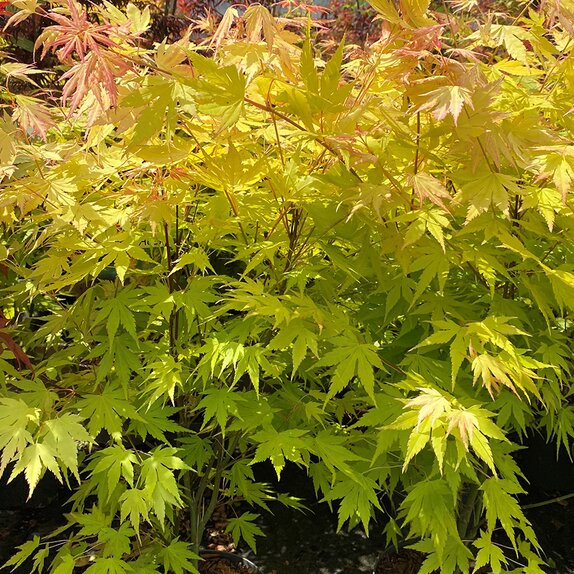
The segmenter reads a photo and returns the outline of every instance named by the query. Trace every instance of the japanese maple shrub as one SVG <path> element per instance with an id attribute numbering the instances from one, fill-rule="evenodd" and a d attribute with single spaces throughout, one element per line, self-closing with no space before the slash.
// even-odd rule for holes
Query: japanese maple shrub
<path id="1" fill-rule="evenodd" d="M 567 1 L 535 10 L 524 4 L 514 15 L 494 14 L 477 21 L 462 10 L 435 18 L 422 0 L 372 0 L 382 22 L 382 36 L 363 53 L 338 48 L 327 62 L 314 49 L 308 32 L 254 4 L 242 13 L 230 8 L 211 42 L 197 46 L 185 39 L 144 49 L 137 37 L 148 27 L 148 14 L 129 4 L 125 13 L 108 4 L 90 19 L 74 2 L 46 4 L 13 0 L 12 23 L 36 12 L 51 20 L 37 46 L 61 60 L 61 98 L 34 92 L 34 68 L 5 60 L 1 65 L 0 189 L 2 313 L 0 317 L 0 470 L 26 477 L 31 493 L 47 471 L 74 491 L 66 538 L 29 541 L 9 564 L 16 565 L 33 555 L 33 570 L 69 574 L 86 565 L 88 574 L 194 572 L 205 523 L 219 503 L 242 501 L 228 529 L 255 549 L 257 508 L 265 510 L 272 499 L 295 503 L 254 479 L 252 464 L 269 460 L 279 477 L 288 460 L 307 469 L 320 499 L 336 505 L 340 527 L 385 528 L 390 542 L 405 537 L 427 555 L 422 572 L 463 573 L 490 563 L 493 572 L 542 572 L 537 539 L 516 498 L 526 488 L 513 454 L 528 428 L 540 428 L 567 450 L 574 431 L 570 380 L 574 267 L 572 59 L 574 13 Z M 31 85 L 25 96 L 15 88 L 25 80 Z M 497 528 L 507 537 L 492 540 Z"/>

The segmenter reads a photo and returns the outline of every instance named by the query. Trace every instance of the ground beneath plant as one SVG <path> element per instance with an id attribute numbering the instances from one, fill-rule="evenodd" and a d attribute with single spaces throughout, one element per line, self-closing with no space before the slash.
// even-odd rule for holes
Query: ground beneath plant
<path id="1" fill-rule="evenodd" d="M 257 570 L 244 565 L 238 564 L 225 558 L 213 556 L 215 557 L 208 558 L 201 562 L 199 568 L 200 574 L 258 574 Z"/>
<path id="2" fill-rule="evenodd" d="M 258 540 L 256 556 L 244 546 L 236 549 L 225 532 L 225 514 L 216 514 L 206 545 L 214 551 L 230 552 L 250 559 L 259 566 L 259 571 L 243 567 L 222 558 L 212 557 L 202 563 L 201 574 L 414 574 L 420 565 L 421 556 L 408 550 L 397 554 L 384 554 L 384 516 L 373 524 L 368 538 L 359 527 L 350 532 L 336 532 L 336 519 L 325 504 L 308 504 L 308 511 L 302 512 L 275 505 L 271 509 L 274 514 L 262 514 L 259 525 L 266 535 Z M 531 494 L 521 502 L 527 506 L 549 500 L 554 502 L 543 506 L 525 509 L 526 516 L 532 523 L 546 553 L 545 557 L 550 566 L 546 571 L 550 574 L 574 574 L 574 498 L 564 498 L 574 487 L 574 466 L 565 456 L 559 467 L 551 465 L 545 460 L 537 459 L 531 462 L 540 475 L 528 471 Z M 25 495 L 19 497 L 4 484 L 0 486 L 0 564 L 9 559 L 16 547 L 37 534 L 46 534 L 63 522 L 62 509 L 64 498 L 53 496 L 49 490 L 34 496 L 32 508 L 24 508 Z M 313 495 L 304 491 L 294 493 L 306 500 L 311 500 Z M 293 482 L 301 483 L 298 476 L 288 487 L 292 492 Z M 19 569 L 16 574 L 30 574 L 27 570 Z"/>

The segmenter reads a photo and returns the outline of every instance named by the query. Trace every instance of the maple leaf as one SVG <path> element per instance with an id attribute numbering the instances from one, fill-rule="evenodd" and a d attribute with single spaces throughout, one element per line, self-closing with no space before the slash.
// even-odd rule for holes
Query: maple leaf
<path id="1" fill-rule="evenodd" d="M 446 198 L 450 199 L 450 194 L 441 182 L 433 176 L 424 172 L 418 172 L 417 174 L 410 176 L 410 183 L 419 199 L 421 205 L 427 200 L 442 208 L 443 210 L 448 211 L 444 201 Z"/>
<path id="2" fill-rule="evenodd" d="M 126 574 L 134 571 L 131 565 L 120 558 L 114 557 L 100 557 L 95 559 L 94 563 L 84 572 L 87 574 Z"/>
<path id="3" fill-rule="evenodd" d="M 123 76 L 130 67 L 129 63 L 120 56 L 107 51 L 103 53 L 90 52 L 79 62 L 75 63 L 61 78 L 66 81 L 62 94 L 62 100 L 64 105 L 69 102 L 69 115 L 74 112 L 89 93 L 93 94 L 97 101 L 104 110 L 116 105 L 118 97 L 116 78 Z"/>
<path id="4" fill-rule="evenodd" d="M 479 551 L 476 557 L 475 572 L 484 566 L 488 564 L 492 567 L 493 572 L 502 572 L 502 565 L 506 565 L 508 563 L 503 551 L 500 547 L 493 543 L 489 534 L 483 531 L 480 537 L 473 544 Z"/>
<path id="5" fill-rule="evenodd" d="M 149 497 L 151 493 L 141 489 L 127 489 L 120 498 L 121 506 L 120 518 L 123 523 L 129 515 L 131 525 L 139 538 L 139 533 L 140 521 L 143 519 L 149 522 L 149 513 L 152 505 Z"/>
<path id="6" fill-rule="evenodd" d="M 372 344 L 361 344 L 345 339 L 341 339 L 342 345 L 325 354 L 316 364 L 315 366 L 334 365 L 331 387 L 328 394 L 330 399 L 348 385 L 352 379 L 356 376 L 368 395 L 374 400 L 374 393 L 375 383 L 374 368 L 382 369 L 383 365 L 377 353 L 377 349 Z"/>
<path id="7" fill-rule="evenodd" d="M 310 445 L 309 439 L 303 437 L 309 432 L 305 430 L 295 429 L 289 429 L 284 431 L 278 432 L 273 428 L 260 431 L 251 437 L 259 443 L 252 463 L 260 462 L 267 459 L 270 459 L 279 479 L 286 459 L 295 462 L 300 462 L 303 460 L 302 456 L 308 452 Z"/>
<path id="8" fill-rule="evenodd" d="M 493 208 L 501 210 L 505 215 L 509 216 L 509 191 L 516 193 L 520 193 L 520 189 L 516 182 L 516 178 L 507 174 L 493 172 L 489 170 L 488 171 L 473 175 L 469 174 L 464 176 L 468 182 L 463 184 L 461 193 L 457 195 L 458 201 L 463 202 L 468 205 L 467 217 L 466 221 L 468 222 Z"/>
<path id="9" fill-rule="evenodd" d="M 516 499 L 511 495 L 515 495 L 524 493 L 523 489 L 515 482 L 506 479 L 494 478 L 489 478 L 485 480 L 480 488 L 483 493 L 488 532 L 492 533 L 497 523 L 499 521 L 515 548 L 516 546 L 515 528 L 521 524 L 528 523 Z"/>
<path id="10" fill-rule="evenodd" d="M 472 441 L 474 431 L 478 428 L 479 424 L 476 416 L 467 410 L 461 409 L 454 409 L 447 417 L 449 422 L 447 430 L 447 434 L 450 434 L 455 427 L 457 429 L 464 446 L 468 451 L 469 447 L 469 442 Z"/>
<path id="11" fill-rule="evenodd" d="M 40 536 L 34 535 L 32 539 L 19 546 L 17 546 L 18 550 L 10 559 L 3 564 L 3 568 L 13 566 L 12 571 L 20 566 L 39 548 L 40 542 Z"/>
<path id="12" fill-rule="evenodd" d="M 49 469 L 57 479 L 62 483 L 62 475 L 56 457 L 56 453 L 53 448 L 45 444 L 39 443 L 32 443 L 26 447 L 22 453 L 21 457 L 14 466 L 8 481 L 9 483 L 18 475 L 23 472 L 29 487 L 29 499 L 32 495 L 45 469 Z"/>
<path id="13" fill-rule="evenodd" d="M 421 97 L 426 99 L 414 110 L 418 112 L 426 110 L 431 110 L 434 117 L 438 120 L 444 120 L 450 113 L 456 126 L 459 116 L 465 104 L 473 110 L 472 94 L 469 89 L 459 86 L 448 85 L 437 88 L 425 93 L 420 94 Z"/>
<path id="14" fill-rule="evenodd" d="M 352 475 L 337 482 L 334 487 L 331 487 L 328 493 L 325 497 L 325 501 L 341 500 L 338 513 L 338 518 L 337 531 L 340 531 L 346 521 L 349 520 L 351 528 L 361 521 L 367 535 L 369 531 L 369 523 L 374 513 L 374 508 L 381 509 L 377 494 L 379 489 L 375 481 L 365 476 Z"/>
<path id="15" fill-rule="evenodd" d="M 200 574 L 193 562 L 199 560 L 200 556 L 191 551 L 187 543 L 176 538 L 159 551 L 159 559 L 163 562 L 164 572 L 173 572 L 176 574 Z"/>
<path id="16" fill-rule="evenodd" d="M 23 21 L 31 15 L 36 13 L 37 10 L 40 6 L 40 0 L 12 0 L 6 3 L 17 9 L 16 13 L 6 12 L 10 16 L 4 28 L 6 29 Z"/>
<path id="17" fill-rule="evenodd" d="M 109 24 L 94 24 L 89 21 L 87 12 L 73 0 L 66 0 L 69 16 L 53 11 L 47 13 L 47 17 L 58 23 L 47 28 L 37 42 L 43 44 L 42 59 L 50 49 L 55 52 L 62 63 L 70 63 L 73 55 L 83 59 L 91 52 L 100 53 L 103 47 L 112 47 L 116 45 L 110 37 L 110 32 L 115 28 Z"/>
<path id="18" fill-rule="evenodd" d="M 260 516 L 256 514 L 248 512 L 244 512 L 238 517 L 229 519 L 228 524 L 226 528 L 226 532 L 231 533 L 235 544 L 237 545 L 241 538 L 244 540 L 255 553 L 256 551 L 256 545 L 255 536 L 264 534 L 262 530 L 253 522 Z"/>
<path id="19" fill-rule="evenodd" d="M 44 443 L 52 448 L 56 455 L 75 476 L 79 481 L 78 466 L 78 450 L 81 443 L 91 444 L 93 439 L 81 423 L 82 419 L 77 415 L 70 413 L 65 413 L 56 418 L 44 422 L 47 432 Z"/>
<path id="20" fill-rule="evenodd" d="M 103 473 L 107 476 L 108 499 L 116 488 L 120 481 L 120 477 L 123 477 L 129 485 L 133 488 L 134 476 L 134 463 L 138 462 L 135 454 L 119 445 L 116 445 L 106 448 L 99 452 L 90 465 L 93 474 Z"/>
<path id="21" fill-rule="evenodd" d="M 51 115 L 50 109 L 38 99 L 30 96 L 16 95 L 15 100 L 16 106 L 13 113 L 13 117 L 26 132 L 30 135 L 40 135 L 45 141 L 48 129 L 55 124 Z"/>
<path id="22" fill-rule="evenodd" d="M 224 433 L 228 418 L 237 414 L 237 403 L 244 400 L 243 397 L 227 388 L 216 388 L 206 389 L 204 396 L 198 405 L 196 409 L 204 409 L 204 416 L 202 428 L 205 428 L 211 419 L 215 419 Z"/>
<path id="23" fill-rule="evenodd" d="M 432 480 L 426 479 L 416 483 L 408 493 L 401 506 L 407 512 L 404 520 L 406 524 L 413 523 L 418 525 L 422 534 L 431 536 L 434 548 L 438 551 L 444 549 L 447 539 L 457 533 L 452 494 L 445 479 L 436 479 Z"/>
<path id="24" fill-rule="evenodd" d="M 120 26 L 108 24 L 95 24 L 89 21 L 86 11 L 73 0 L 67 0 L 69 16 L 53 11 L 46 13 L 48 17 L 58 24 L 46 28 L 36 41 L 36 45 L 43 44 L 42 58 L 50 50 L 55 52 L 60 61 L 73 66 L 61 78 L 66 81 L 62 94 L 63 104 L 70 103 L 70 115 L 75 111 L 88 93 L 93 94 L 102 109 L 105 110 L 117 104 L 117 93 L 116 78 L 120 77 L 133 67 L 130 61 L 113 51 L 118 45 L 111 35 L 128 40 L 129 25 Z"/>
<path id="25" fill-rule="evenodd" d="M 130 539 L 136 532 L 126 523 L 122 523 L 116 531 L 116 529 L 108 526 L 100 529 L 97 531 L 98 541 L 105 545 L 102 553 L 104 557 L 121 557 L 130 553 L 131 549 L 131 543 Z"/>
<path id="26" fill-rule="evenodd" d="M 410 408 L 418 411 L 418 416 L 416 428 L 420 427 L 423 422 L 427 421 L 429 426 L 432 427 L 436 421 L 442 417 L 446 413 L 451 411 L 451 403 L 449 399 L 442 394 L 439 390 L 432 388 L 419 388 L 420 394 L 406 403 L 405 408 Z"/>

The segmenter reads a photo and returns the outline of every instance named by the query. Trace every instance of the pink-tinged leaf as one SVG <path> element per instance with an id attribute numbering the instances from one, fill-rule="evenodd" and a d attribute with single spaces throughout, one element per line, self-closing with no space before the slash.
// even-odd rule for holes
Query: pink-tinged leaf
<path id="1" fill-rule="evenodd" d="M 109 24 L 95 24 L 89 21 L 87 14 L 74 0 L 68 0 L 69 17 L 57 12 L 50 12 L 46 15 L 57 24 L 48 28 L 53 34 L 44 42 L 43 56 L 50 50 L 55 52 L 61 62 L 70 62 L 74 54 L 82 60 L 89 52 L 100 51 L 102 47 L 112 48 L 117 45 L 110 37 L 111 32 L 117 34 L 120 27 Z"/>
<path id="2" fill-rule="evenodd" d="M 42 57 L 49 51 L 53 51 L 62 62 L 72 66 L 61 78 L 66 81 L 62 95 L 63 103 L 70 105 L 70 113 L 74 112 L 89 93 L 93 94 L 102 111 L 108 109 L 117 103 L 116 79 L 132 68 L 130 61 L 113 51 L 119 46 L 117 42 L 119 38 L 129 42 L 134 35 L 129 34 L 130 22 L 121 25 L 107 24 L 96 24 L 89 21 L 87 14 L 74 0 L 67 0 L 69 16 L 56 12 L 50 12 L 46 15 L 57 24 L 46 28 L 36 43 L 43 45 Z"/>
<path id="3" fill-rule="evenodd" d="M 81 61 L 77 63 L 61 77 L 66 81 L 62 94 L 64 104 L 69 102 L 70 114 L 77 108 L 88 93 L 92 93 L 102 108 L 107 109 L 116 105 L 118 95 L 116 83 L 116 78 L 120 77 L 131 67 L 122 58 L 110 52 L 100 53 L 91 52 Z"/>
<path id="4" fill-rule="evenodd" d="M 47 132 L 54 124 L 49 108 L 39 100 L 29 96 L 17 95 L 15 98 L 16 106 L 13 112 L 13 118 L 28 135 L 39 135 L 46 141 Z"/>

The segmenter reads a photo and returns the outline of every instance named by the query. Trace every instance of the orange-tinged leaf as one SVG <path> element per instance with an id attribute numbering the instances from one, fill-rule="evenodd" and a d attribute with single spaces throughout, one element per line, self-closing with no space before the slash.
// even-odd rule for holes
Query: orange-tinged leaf
<path id="1" fill-rule="evenodd" d="M 49 108 L 39 100 L 29 96 L 15 95 L 16 107 L 13 113 L 13 117 L 28 135 L 40 135 L 45 141 L 48 129 L 54 125 L 54 123 Z"/>
<path id="2" fill-rule="evenodd" d="M 411 184 L 422 205 L 422 203 L 427 200 L 442 208 L 443 210 L 448 211 L 448 210 L 443 200 L 451 197 L 450 194 L 442 183 L 436 177 L 424 172 L 419 172 L 411 177 Z"/>

